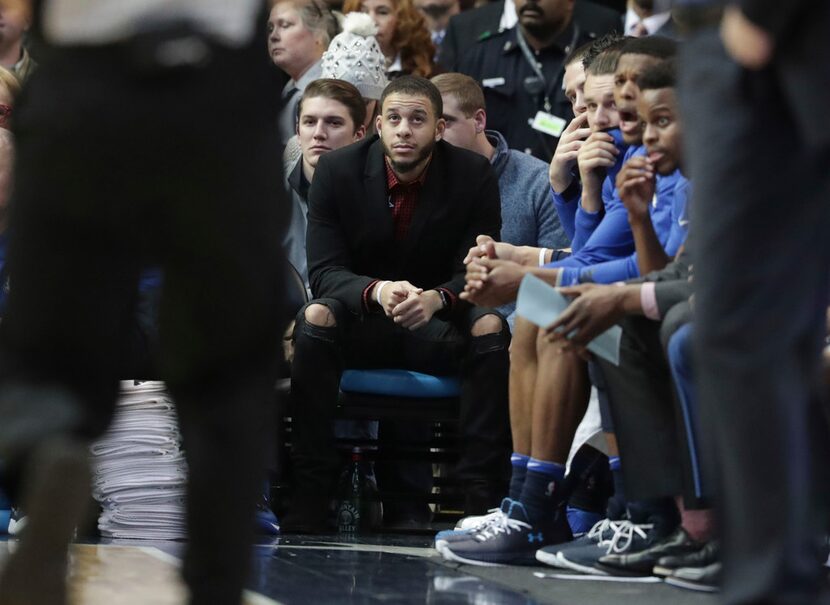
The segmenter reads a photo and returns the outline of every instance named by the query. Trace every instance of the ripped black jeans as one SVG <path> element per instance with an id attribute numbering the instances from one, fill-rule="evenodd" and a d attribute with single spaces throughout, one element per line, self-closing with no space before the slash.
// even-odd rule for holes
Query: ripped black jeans
<path id="1" fill-rule="evenodd" d="M 304 495 L 319 494 L 322 498 L 331 491 L 339 466 L 339 459 L 334 444 L 332 427 L 342 369 L 399 368 L 437 375 L 458 375 L 462 381 L 460 412 L 461 455 L 456 472 L 462 481 L 493 486 L 495 494 L 509 479 L 511 442 L 508 406 L 508 388 L 510 331 L 504 319 L 494 310 L 476 307 L 468 308 L 449 321 L 433 317 L 427 325 L 412 332 L 402 328 L 380 313 L 359 317 L 352 314 L 335 299 L 318 299 L 307 304 L 321 304 L 330 309 L 336 321 L 336 326 L 327 328 L 310 325 L 305 320 L 305 307 L 298 313 L 295 331 L 295 349 L 292 367 L 292 397 L 294 404 L 292 415 L 292 457 L 297 487 Z M 477 319 L 491 314 L 501 318 L 502 327 L 499 333 L 473 337 L 470 332 Z"/>

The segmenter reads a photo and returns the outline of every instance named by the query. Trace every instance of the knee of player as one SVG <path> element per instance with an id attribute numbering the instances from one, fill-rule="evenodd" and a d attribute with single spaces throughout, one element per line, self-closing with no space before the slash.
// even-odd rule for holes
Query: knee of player
<path id="1" fill-rule="evenodd" d="M 494 314 L 488 314 L 479 318 L 472 324 L 471 333 L 472 337 L 477 337 L 501 333 L 503 329 L 505 329 L 502 318 Z"/>
<path id="2" fill-rule="evenodd" d="M 332 327 L 336 326 L 336 322 L 335 317 L 331 310 L 326 306 L 322 304 L 311 304 L 305 309 L 304 316 L 306 323 L 319 327 Z"/>

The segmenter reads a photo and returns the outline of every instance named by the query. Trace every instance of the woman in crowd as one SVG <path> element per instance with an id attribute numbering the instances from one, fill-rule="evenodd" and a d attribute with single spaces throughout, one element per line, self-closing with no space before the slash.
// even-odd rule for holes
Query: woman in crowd
<path id="1" fill-rule="evenodd" d="M 273 7 L 270 13 L 268 23 L 268 53 L 273 62 L 291 78 L 283 90 L 284 105 L 280 118 L 280 131 L 282 142 L 288 141 L 296 132 L 296 117 L 297 105 L 306 85 L 321 76 L 321 66 L 320 61 L 331 40 L 338 32 L 337 20 L 326 4 L 321 0 L 280 0 Z"/>
<path id="2" fill-rule="evenodd" d="M 363 126 L 368 137 L 375 133 L 375 118 L 379 110 L 379 103 L 382 93 L 388 82 L 385 70 L 385 59 L 376 39 L 378 28 L 367 13 L 353 12 L 345 17 L 342 24 L 343 31 L 333 39 L 322 59 L 322 77 L 344 80 L 355 86 L 361 94 L 366 105 L 366 116 Z"/>
<path id="3" fill-rule="evenodd" d="M 369 14 L 378 26 L 377 41 L 386 59 L 386 71 L 390 78 L 405 74 L 413 74 L 429 78 L 437 73 L 433 60 L 435 49 L 423 17 L 415 8 L 411 0 L 345 0 L 343 7 L 344 14 L 354 11 L 361 11 Z"/>

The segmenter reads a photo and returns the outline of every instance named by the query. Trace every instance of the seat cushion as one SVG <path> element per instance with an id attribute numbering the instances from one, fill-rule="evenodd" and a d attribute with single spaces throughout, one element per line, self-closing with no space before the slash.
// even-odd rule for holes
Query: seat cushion
<path id="1" fill-rule="evenodd" d="M 340 389 L 345 392 L 418 398 L 434 398 L 457 397 L 460 392 L 460 382 L 457 377 L 439 376 L 430 375 L 408 370 L 394 369 L 375 369 L 371 370 L 347 370 L 343 373 L 340 384 Z"/>

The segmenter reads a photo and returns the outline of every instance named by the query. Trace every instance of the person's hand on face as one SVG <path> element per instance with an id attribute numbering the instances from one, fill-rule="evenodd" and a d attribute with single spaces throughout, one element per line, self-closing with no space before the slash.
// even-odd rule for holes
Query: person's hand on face
<path id="1" fill-rule="evenodd" d="M 602 180 L 607 170 L 615 165 L 619 150 L 610 134 L 603 132 L 593 132 L 586 140 L 579 150 L 577 157 L 580 173 L 583 180 L 593 179 Z"/>
<path id="2" fill-rule="evenodd" d="M 616 178 L 616 187 L 631 219 L 642 220 L 650 216 L 650 207 L 655 195 L 656 187 L 656 178 L 653 166 L 649 159 L 644 156 L 635 156 L 625 163 Z"/>
<path id="3" fill-rule="evenodd" d="M 549 167 L 549 180 L 554 191 L 561 194 L 571 183 L 573 179 L 572 168 L 576 164 L 579 153 L 591 133 L 591 129 L 587 125 L 587 115 L 583 113 L 572 120 L 562 134 Z"/>

